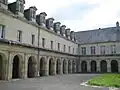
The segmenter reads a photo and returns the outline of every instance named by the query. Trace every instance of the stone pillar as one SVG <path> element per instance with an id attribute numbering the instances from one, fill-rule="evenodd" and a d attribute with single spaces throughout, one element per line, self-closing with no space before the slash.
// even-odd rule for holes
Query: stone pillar
<path id="1" fill-rule="evenodd" d="M 24 78 L 27 78 L 28 64 L 28 59 L 26 54 L 24 54 Z"/>
<path id="2" fill-rule="evenodd" d="M 88 60 L 87 61 L 87 72 L 91 72 L 91 67 L 90 62 L 92 61 Z"/>
<path id="3" fill-rule="evenodd" d="M 76 63 L 73 59 L 72 63 L 73 73 L 76 73 Z"/>
<path id="4" fill-rule="evenodd" d="M 45 62 L 45 68 L 44 66 L 45 74 L 44 72 L 45 76 L 47 76 L 49 75 L 49 61 L 48 57 L 46 57 Z"/>
<path id="5" fill-rule="evenodd" d="M 81 71 L 81 61 L 79 59 L 76 64 L 77 66 L 77 73 L 80 73 Z"/>
<path id="6" fill-rule="evenodd" d="M 63 61 L 61 57 L 60 64 L 60 73 L 62 76 L 63 72 Z"/>
<path id="7" fill-rule="evenodd" d="M 111 72 L 111 60 L 107 60 L 107 72 Z"/>
<path id="8" fill-rule="evenodd" d="M 95 61 L 97 62 L 97 72 L 100 72 L 100 60 Z"/>
<path id="9" fill-rule="evenodd" d="M 51 74 L 56 75 L 56 61 L 57 61 L 55 57 L 53 60 L 53 64 L 52 62 L 53 66 L 53 70 L 52 68 L 53 72 L 53 73 Z"/>
<path id="10" fill-rule="evenodd" d="M 3 80 L 7 80 L 8 76 L 7 78 L 7 69 L 9 68 L 8 65 L 8 59 L 6 57 L 4 61 L 3 59 L 3 63 L 2 72 L 3 73 L 2 78 Z"/>
<path id="11" fill-rule="evenodd" d="M 70 67 L 70 72 L 72 75 L 72 62 L 71 60 Z"/>
<path id="12" fill-rule="evenodd" d="M 11 80 L 12 78 L 12 70 L 13 66 L 12 53 L 10 52 L 8 53 L 9 57 L 8 55 L 9 59 L 8 57 L 8 63 L 7 76 L 7 80 Z"/>
<path id="13" fill-rule="evenodd" d="M 65 60 L 65 69 L 64 67 L 65 74 L 68 74 L 68 60 Z"/>

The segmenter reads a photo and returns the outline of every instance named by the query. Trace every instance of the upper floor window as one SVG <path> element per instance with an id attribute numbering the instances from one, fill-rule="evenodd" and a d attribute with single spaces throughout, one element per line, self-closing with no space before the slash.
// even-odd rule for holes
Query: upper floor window
<path id="1" fill-rule="evenodd" d="M 4 38 L 5 36 L 5 26 L 4 25 L 0 25 L 0 38 Z"/>
<path id="2" fill-rule="evenodd" d="M 32 34 L 32 44 L 36 43 L 35 42 L 35 35 Z"/>
<path id="3" fill-rule="evenodd" d="M 42 38 L 42 47 L 45 47 L 45 38 Z"/>
<path id="4" fill-rule="evenodd" d="M 73 55 L 74 53 L 74 47 L 73 49 Z"/>
<path id="5" fill-rule="evenodd" d="M 60 43 L 58 43 L 58 50 L 60 50 Z"/>
<path id="6" fill-rule="evenodd" d="M 81 47 L 82 51 L 82 53 L 81 51 L 82 55 L 86 55 L 86 47 Z"/>
<path id="7" fill-rule="evenodd" d="M 91 49 L 91 55 L 94 55 L 96 53 L 95 48 L 95 46 L 92 46 Z"/>
<path id="8" fill-rule="evenodd" d="M 18 30 L 17 37 L 17 41 L 22 42 L 22 31 Z"/>
<path id="9" fill-rule="evenodd" d="M 116 53 L 116 45 L 111 45 L 111 52 L 112 54 Z"/>
<path id="10" fill-rule="evenodd" d="M 70 49 L 71 49 L 69 45 L 68 50 L 69 54 L 70 53 Z"/>
<path id="11" fill-rule="evenodd" d="M 64 45 L 64 52 L 66 52 L 66 45 Z"/>
<path id="12" fill-rule="evenodd" d="M 100 48 L 100 52 L 101 54 L 105 54 L 105 46 L 101 46 Z"/>
<path id="13" fill-rule="evenodd" d="M 51 41 L 51 49 L 53 49 L 53 41 Z"/>

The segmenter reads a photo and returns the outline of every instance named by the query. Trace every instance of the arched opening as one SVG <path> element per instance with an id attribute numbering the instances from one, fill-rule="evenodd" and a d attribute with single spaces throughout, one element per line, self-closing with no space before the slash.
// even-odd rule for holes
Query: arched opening
<path id="1" fill-rule="evenodd" d="M 45 58 L 41 58 L 40 61 L 40 76 L 44 76 L 45 74 Z"/>
<path id="2" fill-rule="evenodd" d="M 53 75 L 54 73 L 54 68 L 55 64 L 53 63 L 53 59 L 52 57 L 49 61 L 49 75 Z"/>
<path id="3" fill-rule="evenodd" d="M 63 60 L 63 74 L 67 73 L 66 72 L 66 60 Z"/>
<path id="4" fill-rule="evenodd" d="M 16 55 L 13 60 L 13 66 L 12 73 L 12 77 L 13 79 L 20 78 L 20 60 L 18 56 Z"/>
<path id="5" fill-rule="evenodd" d="M 60 60 L 58 58 L 56 65 L 56 73 L 59 74 L 60 74 L 60 68 L 61 70 L 60 64 L 61 66 Z"/>
<path id="6" fill-rule="evenodd" d="M 111 72 L 115 73 L 118 72 L 118 62 L 116 60 L 112 60 L 111 63 Z"/>
<path id="7" fill-rule="evenodd" d="M 105 73 L 106 71 L 107 73 L 107 62 L 104 60 L 103 59 L 100 63 L 100 66 L 101 72 Z"/>
<path id="8" fill-rule="evenodd" d="M 35 69 L 36 69 L 35 66 L 36 65 L 34 57 L 30 56 L 32 57 L 29 57 L 28 62 L 28 69 L 27 74 L 28 78 L 34 78 L 35 76 L 35 72 L 36 74 Z"/>
<path id="9" fill-rule="evenodd" d="M 2 78 L 3 74 L 3 59 L 1 55 L 0 56 L 0 80 L 2 80 L 3 76 Z"/>
<path id="10" fill-rule="evenodd" d="M 91 72 L 96 72 L 97 68 L 96 65 L 96 61 L 91 61 Z"/>
<path id="11" fill-rule="evenodd" d="M 84 73 L 88 72 L 87 71 L 87 62 L 86 61 L 82 61 L 81 64 L 81 71 Z"/>
<path id="12" fill-rule="evenodd" d="M 68 73 L 71 73 L 71 61 L 69 59 L 68 64 Z"/>
<path id="13" fill-rule="evenodd" d="M 72 62 L 72 72 L 75 73 L 76 69 L 76 64 L 74 60 Z"/>

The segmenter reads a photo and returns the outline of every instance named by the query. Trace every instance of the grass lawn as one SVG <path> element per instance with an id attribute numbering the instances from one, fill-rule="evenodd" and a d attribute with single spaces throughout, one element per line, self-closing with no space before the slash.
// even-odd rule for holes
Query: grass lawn
<path id="1" fill-rule="evenodd" d="M 120 87 L 120 74 L 102 74 L 102 75 L 95 77 L 94 77 L 88 81 L 88 84 L 91 85 L 101 86 L 112 87 Z"/>

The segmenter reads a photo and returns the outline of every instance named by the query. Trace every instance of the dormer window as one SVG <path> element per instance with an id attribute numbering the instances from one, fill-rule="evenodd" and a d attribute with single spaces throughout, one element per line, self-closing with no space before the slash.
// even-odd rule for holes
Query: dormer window
<path id="1" fill-rule="evenodd" d="M 31 12 L 31 17 L 34 19 L 36 19 L 36 12 L 37 11 L 33 10 Z"/>
<path id="2" fill-rule="evenodd" d="M 0 0 L 0 3 L 7 4 L 7 0 Z"/>
<path id="3" fill-rule="evenodd" d="M 25 4 L 24 0 L 17 0 L 16 4 L 17 2 L 16 6 L 16 10 L 19 12 L 24 13 L 24 4 Z"/>
<path id="4" fill-rule="evenodd" d="M 24 12 L 24 16 L 25 16 L 27 20 L 34 22 L 36 22 L 36 14 L 37 8 L 34 6 L 30 7 L 30 8 L 25 10 Z"/>

